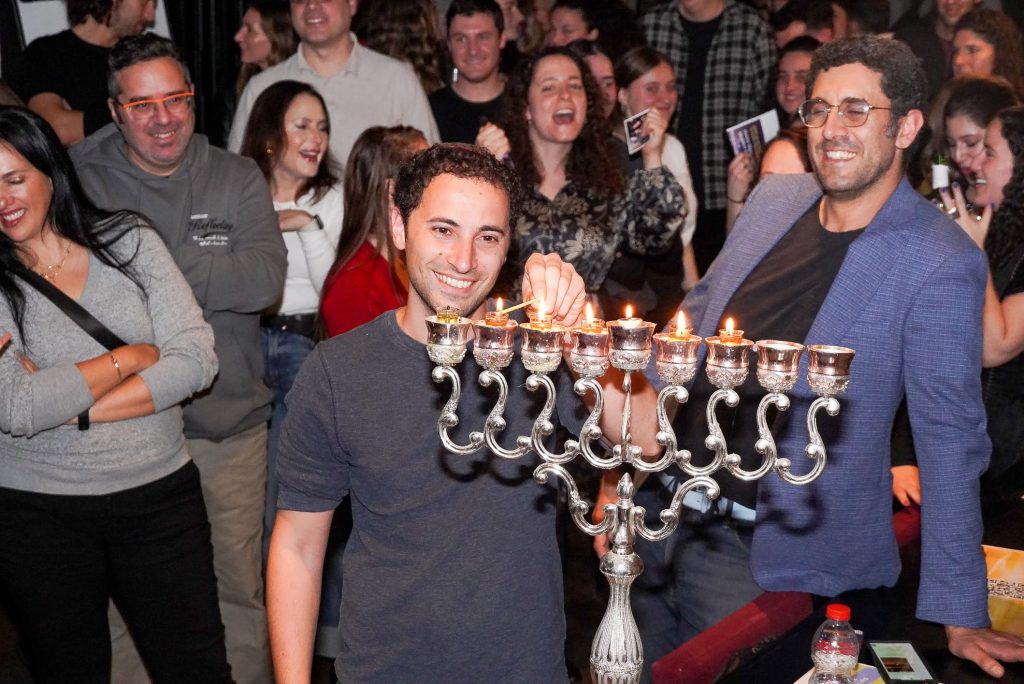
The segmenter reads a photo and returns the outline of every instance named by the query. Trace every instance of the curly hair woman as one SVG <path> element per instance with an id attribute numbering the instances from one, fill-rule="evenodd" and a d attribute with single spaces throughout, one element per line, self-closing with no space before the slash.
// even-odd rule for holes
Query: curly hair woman
<path id="1" fill-rule="evenodd" d="M 973 170 L 977 186 L 975 206 L 985 208 L 979 217 L 967 211 L 963 195 L 958 188 L 954 188 L 954 198 L 944 195 L 944 200 L 955 202 L 960 212 L 958 220 L 963 228 L 988 255 L 990 274 L 983 314 L 983 363 L 984 367 L 983 388 L 988 417 L 988 427 L 993 449 L 988 478 L 993 478 L 1016 464 L 1018 481 L 1022 478 L 1019 467 L 1024 450 L 1024 105 L 1001 110 L 988 126 L 985 135 L 985 154 L 977 161 Z"/>
<path id="2" fill-rule="evenodd" d="M 377 0 L 363 4 L 355 16 L 353 29 L 364 46 L 411 64 L 428 96 L 443 85 L 440 75 L 440 52 L 441 38 L 437 12 L 433 0 Z"/>
<path id="3" fill-rule="evenodd" d="M 1002 12 L 981 7 L 973 10 L 961 18 L 954 27 L 953 50 L 953 59 L 952 63 L 954 75 L 975 74 L 1001 76 L 1010 82 L 1019 97 L 1024 97 L 1024 37 L 1014 21 Z"/>
<path id="4" fill-rule="evenodd" d="M 573 52 L 563 47 L 552 47 L 525 61 L 506 87 L 507 109 L 501 128 L 491 123 L 482 127 L 476 143 L 513 163 L 528 193 L 513 230 L 512 243 L 505 269 L 503 288 L 515 293 L 525 257 L 533 252 L 557 252 L 581 274 L 589 292 L 600 292 L 612 263 L 620 249 L 638 255 L 658 254 L 668 249 L 677 236 L 686 212 L 683 190 L 671 172 L 661 164 L 667 121 L 657 109 L 652 109 L 640 132 L 649 138 L 642 151 L 643 167 L 625 178 L 612 153 L 610 127 L 602 111 L 602 97 L 585 63 Z"/>

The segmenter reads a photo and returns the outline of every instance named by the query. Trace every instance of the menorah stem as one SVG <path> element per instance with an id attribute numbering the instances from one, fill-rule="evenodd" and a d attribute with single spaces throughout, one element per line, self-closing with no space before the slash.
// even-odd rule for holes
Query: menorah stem
<path id="1" fill-rule="evenodd" d="M 593 684 L 637 684 L 640 680 L 643 661 L 643 650 L 639 632 L 631 610 L 629 593 L 631 584 L 643 572 L 643 563 L 630 545 L 626 554 L 610 549 L 601 559 L 600 569 L 609 583 L 610 593 L 606 611 L 593 640 L 590 660 Z"/>
<path id="2" fill-rule="evenodd" d="M 621 438 L 619 444 L 623 445 L 624 451 L 630 442 L 631 416 L 631 392 L 632 388 L 631 375 L 631 371 L 624 371 L 622 386 L 624 393 L 624 403 L 622 419 Z"/>

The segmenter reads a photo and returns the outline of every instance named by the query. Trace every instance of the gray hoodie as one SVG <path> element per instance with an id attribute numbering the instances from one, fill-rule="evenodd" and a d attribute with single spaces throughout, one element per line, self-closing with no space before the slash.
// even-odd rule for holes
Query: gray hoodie
<path id="1" fill-rule="evenodd" d="M 88 197 L 101 208 L 135 210 L 150 219 L 193 291 L 207 321 L 213 327 L 220 370 L 210 389 L 193 397 L 184 407 L 185 437 L 221 440 L 269 420 L 271 393 L 263 383 L 263 367 L 258 314 L 281 297 L 286 267 L 286 252 L 266 181 L 253 161 L 212 146 L 204 135 L 193 134 L 183 164 L 168 177 L 154 176 L 139 168 L 127 157 L 123 138 L 114 124 L 109 124 L 70 149 L 71 155 Z"/>

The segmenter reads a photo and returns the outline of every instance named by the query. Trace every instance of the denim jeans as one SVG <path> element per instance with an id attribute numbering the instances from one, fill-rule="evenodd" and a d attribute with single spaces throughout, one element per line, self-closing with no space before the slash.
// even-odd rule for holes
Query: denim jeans
<path id="1" fill-rule="evenodd" d="M 644 650 L 644 681 L 650 681 L 650 668 L 652 663 L 730 614 L 763 592 L 754 580 L 750 570 L 750 549 L 754 525 L 724 517 L 715 511 L 704 513 L 684 508 L 678 530 L 665 541 L 651 542 L 637 537 L 636 552 L 644 562 L 644 571 L 634 583 L 631 592 L 631 602 Z M 651 477 L 636 495 L 636 503 L 647 509 L 648 525 L 659 526 L 658 513 L 669 505 L 671 494 L 655 477 Z"/>
<path id="2" fill-rule="evenodd" d="M 159 684 L 183 682 L 232 682 L 225 651 L 225 633 L 218 607 L 210 533 L 196 466 L 190 462 L 174 473 L 149 484 L 105 496 L 60 496 L 0 488 L 0 585 L 8 595 L 34 681 L 43 684 L 54 682 L 98 683 L 110 681 L 111 653 L 107 602 L 111 596 L 123 614 L 153 681 Z"/>
<path id="3" fill-rule="evenodd" d="M 265 563 L 269 549 L 269 542 L 276 514 L 277 487 L 276 466 L 276 452 L 281 426 L 287 414 L 285 399 L 303 363 L 315 346 L 314 341 L 307 336 L 267 327 L 261 327 L 261 338 L 264 360 L 264 383 L 273 391 L 271 419 L 269 425 L 267 459 L 267 480 L 264 518 L 263 557 Z"/>

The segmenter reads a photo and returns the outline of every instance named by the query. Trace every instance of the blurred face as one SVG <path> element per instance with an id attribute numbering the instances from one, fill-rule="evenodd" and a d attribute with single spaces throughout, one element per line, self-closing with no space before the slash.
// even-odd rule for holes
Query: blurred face
<path id="1" fill-rule="evenodd" d="M 956 76 L 967 74 L 991 75 L 994 67 L 995 50 L 994 46 L 983 39 L 977 34 L 969 30 L 960 30 L 954 35 L 953 46 L 953 71 Z"/>
<path id="2" fill-rule="evenodd" d="M 968 116 L 962 114 L 958 114 L 945 119 L 946 138 L 945 142 L 951 159 L 968 179 L 972 179 L 976 168 L 983 157 L 984 151 L 985 129 Z"/>
<path id="3" fill-rule="evenodd" d="M 955 25 L 957 21 L 971 10 L 979 0 L 936 0 L 935 7 L 940 21 L 946 26 L 951 28 Z"/>
<path id="4" fill-rule="evenodd" d="M 810 71 L 811 59 L 811 54 L 804 52 L 792 52 L 783 56 L 779 63 L 776 87 L 776 95 L 779 106 L 789 115 L 795 115 L 797 108 L 805 99 L 807 77 Z"/>
<path id="5" fill-rule="evenodd" d="M 48 177 L 37 169 L 12 147 L 0 140 L 0 231 L 17 245 L 37 240 L 44 231 L 49 231 L 48 216 L 52 193 L 52 185 Z"/>
<path id="6" fill-rule="evenodd" d="M 315 177 L 328 148 L 329 136 L 329 124 L 327 115 L 317 98 L 307 93 L 301 93 L 295 98 L 286 110 L 283 121 L 285 148 L 278 159 L 273 170 L 275 181 L 280 185 Z"/>
<path id="7" fill-rule="evenodd" d="M 721 14 L 724 8 L 724 0 L 678 0 L 678 7 L 683 17 L 691 21 L 708 21 Z"/>
<path id="8" fill-rule="evenodd" d="M 650 108 L 658 109 L 668 123 L 675 112 L 678 96 L 673 70 L 667 63 L 661 63 L 635 80 L 626 87 L 621 89 L 619 99 L 627 115 L 632 115 Z"/>
<path id="9" fill-rule="evenodd" d="M 263 29 L 262 25 L 261 16 L 255 8 L 249 8 L 243 16 L 242 25 L 234 36 L 234 40 L 239 47 L 241 56 L 241 63 L 246 64 L 256 64 L 263 68 L 267 67 L 271 49 L 270 41 Z"/>
<path id="10" fill-rule="evenodd" d="M 529 89 L 526 116 L 530 129 L 530 140 L 535 143 L 572 143 L 579 135 L 586 121 L 587 107 L 586 96 L 582 75 L 574 61 L 562 55 L 552 55 L 542 59 L 537 63 Z"/>
<path id="11" fill-rule="evenodd" d="M 325 46 L 345 39 L 349 33 L 352 15 L 356 12 L 357 0 L 291 0 L 291 19 L 295 31 L 302 41 L 314 47 Z"/>
<path id="12" fill-rule="evenodd" d="M 120 104 L 161 99 L 190 92 L 193 87 L 186 80 L 181 66 L 172 58 L 159 58 L 127 67 L 116 73 L 121 92 L 117 102 L 109 101 L 113 117 L 121 131 L 128 148 L 128 157 L 140 168 L 149 173 L 162 176 L 171 174 L 182 163 L 195 127 L 194 109 L 189 98 L 188 106 L 177 112 L 172 111 L 168 102 L 147 105 L 145 112 L 126 111 Z"/>
<path id="13" fill-rule="evenodd" d="M 1014 158 L 1007 142 L 1002 133 L 1002 122 L 997 118 L 990 123 L 986 131 L 985 142 L 985 152 L 976 175 L 976 189 L 975 204 L 979 206 L 992 205 L 996 207 L 1002 202 L 1004 189 L 1009 182 L 1013 172 Z"/>
<path id="14" fill-rule="evenodd" d="M 822 126 L 808 129 L 808 149 L 813 167 L 820 183 L 830 197 L 846 201 L 860 197 L 875 188 L 884 177 L 901 174 L 896 162 L 896 140 L 887 135 L 886 129 L 891 119 L 889 111 L 872 110 L 863 125 L 849 128 L 833 107 Z M 812 98 L 819 98 L 832 105 L 859 100 L 878 107 L 890 107 L 890 101 L 882 91 L 880 74 L 858 63 L 823 70 L 818 76 L 812 91 Z"/>
<path id="15" fill-rule="evenodd" d="M 506 41 L 498 31 L 494 20 L 490 14 L 480 12 L 467 16 L 458 14 L 453 18 L 448 30 L 448 44 L 453 64 L 459 71 L 459 78 L 472 82 L 482 82 L 498 73 L 501 51 Z"/>
<path id="16" fill-rule="evenodd" d="M 155 18 L 156 0 L 122 0 L 114 5 L 108 22 L 112 30 L 119 38 L 143 33 L 146 29 L 154 24 Z"/>
<path id="17" fill-rule="evenodd" d="M 509 204 L 504 191 L 482 180 L 461 178 L 444 174 L 434 178 L 424 191 L 420 204 L 412 211 L 404 227 L 395 210 L 392 215 L 392 236 L 398 249 L 404 249 L 410 284 L 408 312 L 413 315 L 429 316 L 446 305 L 456 308 L 465 316 L 476 318 L 483 314 L 479 310 L 492 289 L 504 262 L 509 243 Z"/>
<path id="18" fill-rule="evenodd" d="M 550 28 L 547 35 L 547 45 L 564 46 L 578 39 L 595 40 L 598 34 L 597 30 L 588 28 L 584 19 L 583 15 L 580 11 L 563 7 L 559 7 L 550 13 Z"/>
<path id="19" fill-rule="evenodd" d="M 602 53 L 584 58 L 588 67 L 601 92 L 603 101 L 603 109 L 605 116 L 609 116 L 615 105 L 617 94 L 617 88 L 615 80 L 613 66 L 610 59 Z"/>
<path id="20" fill-rule="evenodd" d="M 521 37 L 525 21 L 525 17 L 518 6 L 517 0 L 497 0 L 503 14 L 504 30 L 503 38 L 507 41 L 514 41 Z"/>
<path id="21" fill-rule="evenodd" d="M 850 35 L 849 20 L 848 14 L 845 9 L 835 2 L 831 2 L 833 13 L 833 40 L 839 40 Z"/>

